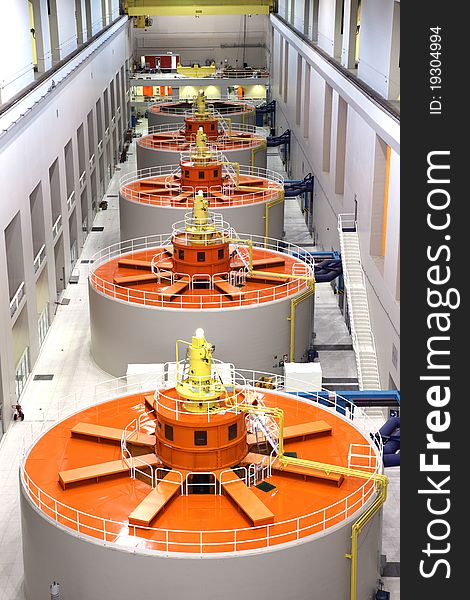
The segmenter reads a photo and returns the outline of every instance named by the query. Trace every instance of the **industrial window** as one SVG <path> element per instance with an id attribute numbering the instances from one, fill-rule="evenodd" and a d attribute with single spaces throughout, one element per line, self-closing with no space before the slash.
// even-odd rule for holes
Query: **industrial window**
<path id="1" fill-rule="evenodd" d="M 173 441 L 173 427 L 167 424 L 165 424 L 165 438 L 170 441 Z"/>
<path id="2" fill-rule="evenodd" d="M 205 252 L 197 252 L 197 262 L 205 262 Z"/>
<path id="3" fill-rule="evenodd" d="M 185 177 L 188 178 L 189 176 L 189 170 L 185 170 Z"/>
<path id="4" fill-rule="evenodd" d="M 215 169 L 213 173 L 214 178 L 215 177 L 218 177 L 219 173 L 218 169 Z"/>
<path id="5" fill-rule="evenodd" d="M 228 427 L 228 437 L 229 441 L 235 439 L 237 436 L 237 423 L 234 423 Z"/>
<path id="6" fill-rule="evenodd" d="M 184 260 L 184 250 L 178 249 L 178 257 L 180 260 Z"/>
<path id="7" fill-rule="evenodd" d="M 194 445 L 197 446 L 206 446 L 207 444 L 207 431 L 195 431 L 194 434 Z"/>
<path id="8" fill-rule="evenodd" d="M 223 259 L 224 257 L 224 249 L 219 249 L 218 252 L 218 259 Z"/>
<path id="9" fill-rule="evenodd" d="M 204 179 L 204 171 L 199 171 L 198 174 L 199 179 Z"/>
<path id="10" fill-rule="evenodd" d="M 211 126 L 211 130 L 214 130 L 215 128 L 215 124 L 212 123 Z"/>

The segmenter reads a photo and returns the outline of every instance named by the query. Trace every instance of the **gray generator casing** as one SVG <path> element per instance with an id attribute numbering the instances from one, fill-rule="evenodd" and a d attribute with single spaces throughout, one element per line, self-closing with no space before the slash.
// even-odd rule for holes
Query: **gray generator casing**
<path id="1" fill-rule="evenodd" d="M 122 241 L 157 234 L 171 234 L 173 224 L 183 220 L 188 209 L 184 207 L 158 206 L 127 199 L 120 193 L 119 200 L 120 235 Z M 212 212 L 222 214 L 224 220 L 239 233 L 244 233 L 262 236 L 266 236 L 266 225 L 267 201 L 257 202 L 258 203 L 227 207 L 215 207 Z M 268 208 L 268 237 L 282 240 L 284 223 L 284 201 Z"/>
<path id="2" fill-rule="evenodd" d="M 351 526 L 367 508 L 368 504 L 346 521 L 319 534 L 267 549 L 229 555 L 202 555 L 151 553 L 146 554 L 137 548 L 131 550 L 117 547 L 69 530 L 49 518 L 34 505 L 20 484 L 24 572 L 24 588 L 26 600 L 50 600 L 49 586 L 54 581 L 59 581 L 63 595 L 68 600 L 120 600 L 156 598 L 160 600 L 239 600 L 243 598 L 247 600 L 346 600 L 350 598 L 351 560 L 345 556 L 351 552 Z M 374 597 L 379 576 L 379 567 L 382 511 L 378 511 L 361 533 L 359 539 L 357 575 L 357 600 L 368 600 Z"/>
<path id="3" fill-rule="evenodd" d="M 163 363 L 173 360 L 175 351 L 175 340 L 186 339 L 198 328 L 202 327 L 208 340 L 215 345 L 217 359 L 237 365 L 249 364 L 255 370 L 272 372 L 281 368 L 279 364 L 285 354 L 289 355 L 291 300 L 295 295 L 275 301 L 232 308 L 198 310 L 154 307 L 121 301 L 97 291 L 89 280 L 89 290 L 91 345 L 92 356 L 98 366 L 112 375 L 119 377 L 125 375 L 129 364 Z M 305 361 L 313 333 L 313 295 L 298 304 L 295 310 L 295 362 Z"/>

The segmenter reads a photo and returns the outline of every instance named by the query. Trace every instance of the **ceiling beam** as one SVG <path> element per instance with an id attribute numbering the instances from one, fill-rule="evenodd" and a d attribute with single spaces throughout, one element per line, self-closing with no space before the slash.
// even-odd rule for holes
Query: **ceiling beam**
<path id="1" fill-rule="evenodd" d="M 273 4 L 273 0 L 200 0 L 196 2 L 193 0 L 126 0 L 126 7 L 128 16 L 197 16 L 220 15 L 246 15 L 269 14 Z"/>

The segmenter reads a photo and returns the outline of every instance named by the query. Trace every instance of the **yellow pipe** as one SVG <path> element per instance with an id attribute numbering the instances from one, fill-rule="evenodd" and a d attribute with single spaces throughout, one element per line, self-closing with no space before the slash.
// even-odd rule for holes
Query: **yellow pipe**
<path id="1" fill-rule="evenodd" d="M 298 304 L 309 297 L 314 293 L 315 286 L 314 285 L 314 280 L 311 276 L 308 289 L 299 296 L 291 300 L 291 309 L 290 316 L 288 319 L 290 322 L 290 339 L 289 358 L 290 362 L 294 362 L 295 358 L 295 309 Z"/>
<path id="2" fill-rule="evenodd" d="M 349 467 L 345 467 L 303 459 L 285 456 L 283 443 L 284 413 L 282 409 L 270 407 L 257 407 L 250 405 L 242 405 L 237 408 L 244 413 L 270 415 L 277 419 L 279 427 L 279 437 L 278 460 L 283 467 L 289 464 L 323 471 L 327 474 L 334 473 L 368 480 L 373 478 L 378 494 L 374 501 L 369 507 L 352 526 L 352 534 L 351 553 L 344 556 L 351 559 L 351 569 L 350 596 L 351 600 L 357 600 L 357 571 L 358 537 L 363 528 L 375 515 L 385 503 L 387 496 L 388 477 L 378 473 L 374 474 L 369 472 Z M 304 294 L 293 301 L 300 302 L 313 292 L 313 287 L 308 294 Z M 226 407 L 222 407 L 218 410 L 226 410 Z M 295 324 L 292 318 L 291 327 Z"/>
<path id="3" fill-rule="evenodd" d="M 275 206 L 284 202 L 284 192 L 281 192 L 281 193 L 278 198 L 266 203 L 265 208 L 265 246 L 267 245 L 267 241 L 269 237 L 269 209 Z"/>
<path id="4" fill-rule="evenodd" d="M 357 600 L 357 571 L 358 537 L 364 527 L 375 515 L 380 509 L 386 501 L 388 480 L 386 476 L 377 474 L 375 478 L 379 493 L 377 497 L 369 508 L 352 526 L 352 531 L 351 554 L 345 557 L 351 559 L 351 572 L 350 595 L 351 600 Z"/>
<path id="5" fill-rule="evenodd" d="M 298 275 L 290 273 L 271 272 L 259 270 L 250 270 L 250 274 L 265 276 L 268 276 L 281 279 L 293 279 L 302 280 L 313 283 L 315 277 L 307 275 Z"/>

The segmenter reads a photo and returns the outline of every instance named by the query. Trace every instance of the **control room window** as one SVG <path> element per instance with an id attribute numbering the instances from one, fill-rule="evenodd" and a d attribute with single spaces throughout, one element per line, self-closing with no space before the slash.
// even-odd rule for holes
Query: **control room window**
<path id="1" fill-rule="evenodd" d="M 195 431 L 194 434 L 194 445 L 197 446 L 206 446 L 207 444 L 207 431 Z"/>
<path id="2" fill-rule="evenodd" d="M 224 257 L 224 249 L 219 249 L 218 252 L 218 259 L 223 259 Z"/>
<path id="3" fill-rule="evenodd" d="M 215 177 L 218 177 L 219 176 L 219 172 L 218 169 L 215 169 L 213 173 L 214 178 Z"/>
<path id="4" fill-rule="evenodd" d="M 204 179 L 204 171 L 199 171 L 198 174 L 198 178 L 200 179 Z"/>
<path id="5" fill-rule="evenodd" d="M 189 176 L 189 170 L 185 170 L 185 177 L 188 178 Z"/>
<path id="6" fill-rule="evenodd" d="M 180 260 L 184 260 L 184 250 L 178 249 L 178 257 Z"/>
<path id="7" fill-rule="evenodd" d="M 173 427 L 167 424 L 165 424 L 165 438 L 170 441 L 173 441 Z"/>
<path id="8" fill-rule="evenodd" d="M 205 262 L 205 252 L 197 252 L 197 262 Z"/>
<path id="9" fill-rule="evenodd" d="M 237 436 L 237 423 L 234 423 L 228 427 L 228 439 L 229 441 L 235 439 Z"/>

